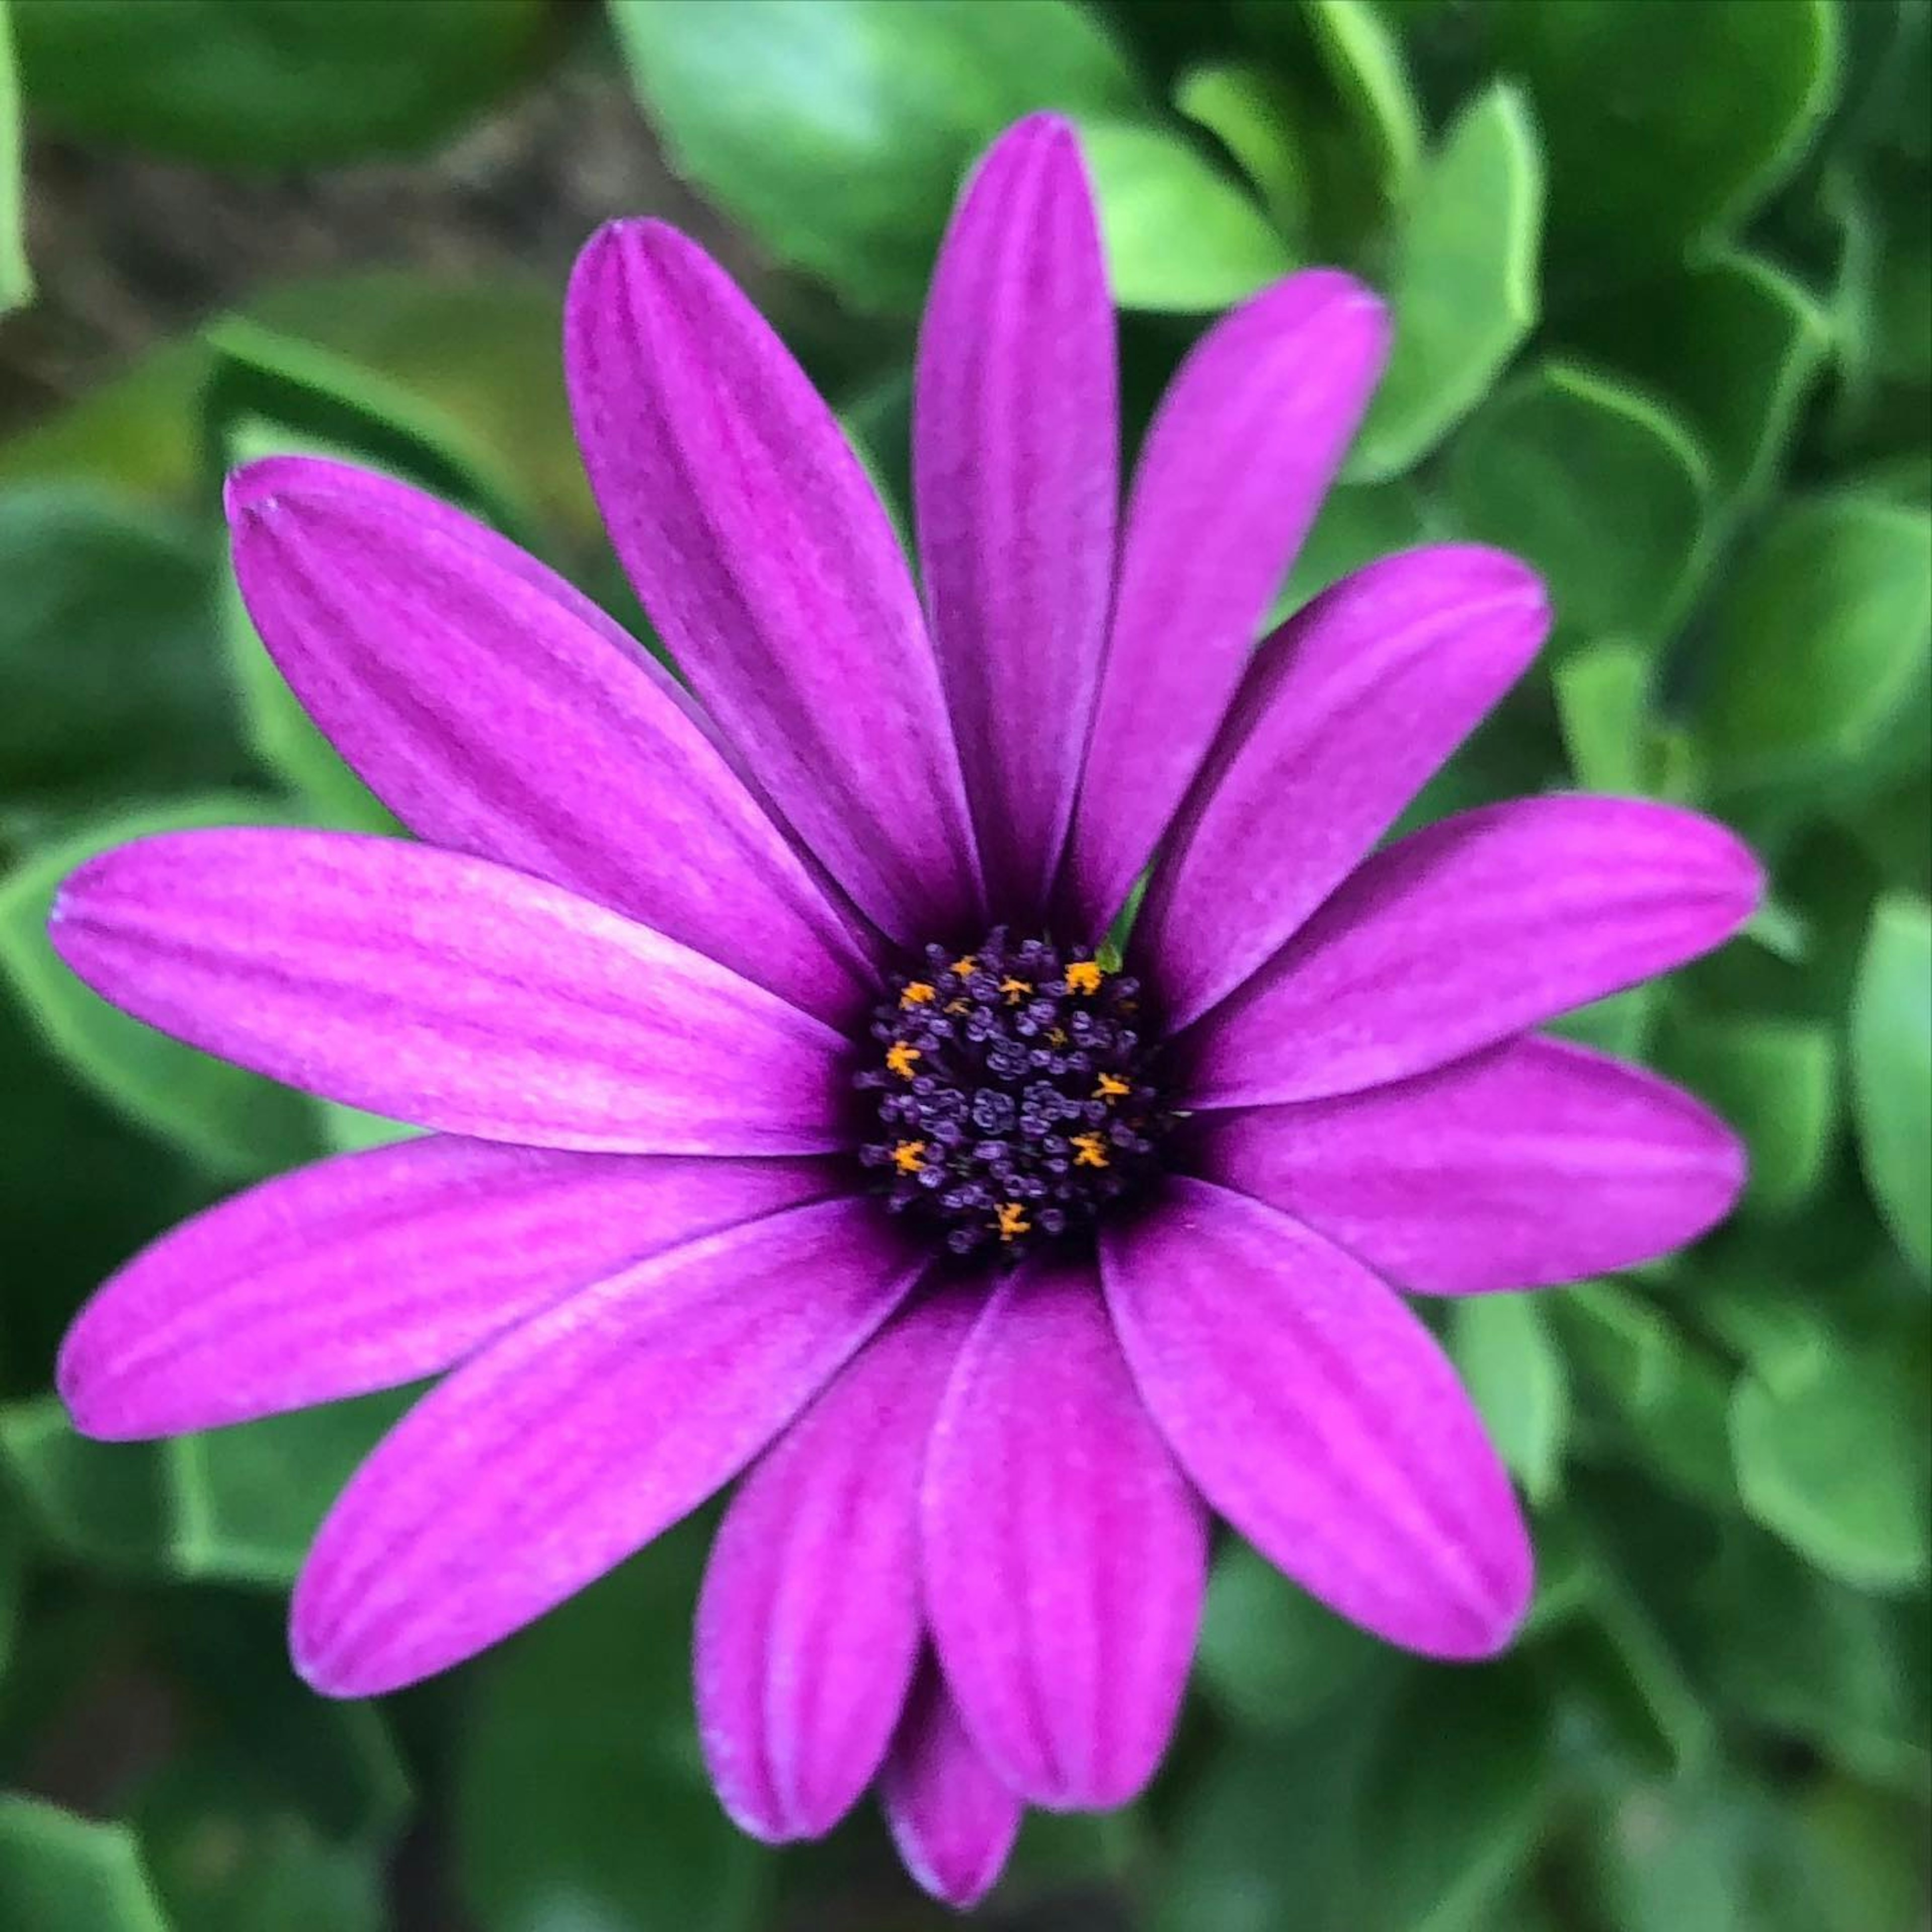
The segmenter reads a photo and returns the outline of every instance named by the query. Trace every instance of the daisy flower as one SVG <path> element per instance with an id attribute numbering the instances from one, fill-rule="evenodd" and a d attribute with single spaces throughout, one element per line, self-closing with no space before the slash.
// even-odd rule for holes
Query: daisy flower
<path id="1" fill-rule="evenodd" d="M 1693 1239 L 1727 1210 L 1742 1173 L 1733 1137 L 1684 1094 L 1534 1028 L 1720 944 L 1754 906 L 1758 868 L 1720 826 L 1657 803 L 1552 795 L 1469 812 L 1384 844 L 1403 807 L 1529 663 L 1548 624 L 1541 586 L 1519 562 L 1473 546 L 1412 550 L 1336 584 L 1258 648 L 1252 640 L 1360 420 L 1387 350 L 1382 306 L 1342 274 L 1298 273 L 1223 318 L 1186 356 L 1149 430 L 1121 513 L 1114 329 L 1091 198 L 1072 130 L 1042 116 L 1004 136 L 964 191 L 939 262 L 916 357 L 914 478 L 920 583 L 834 417 L 748 301 L 696 244 L 656 221 L 620 222 L 590 242 L 570 287 L 565 358 L 578 438 L 613 542 L 688 691 L 566 583 L 474 521 L 393 481 L 317 460 L 256 463 L 229 487 L 236 569 L 261 637 L 316 722 L 420 843 L 303 829 L 184 831 L 111 850 L 65 884 L 52 934 L 70 968 L 116 1005 L 200 1048 L 430 1134 L 276 1178 L 190 1222 L 133 1261 L 79 1316 L 58 1372 L 76 1426 L 112 1439 L 202 1429 L 440 1376 L 349 1484 L 320 1531 L 294 1594 L 296 1666 L 331 1695 L 385 1693 L 468 1659 L 593 1581 L 735 1479 L 696 1612 L 695 1697 L 705 1757 L 730 1816 L 768 1840 L 824 1833 L 875 1783 L 908 1867 L 935 1894 L 966 1904 L 997 1877 L 1023 1808 L 1117 1806 L 1154 1772 L 1183 1696 L 1217 1515 L 1322 1600 L 1390 1642 L 1442 1659 L 1494 1653 L 1525 1614 L 1532 1563 L 1511 1484 L 1438 1345 L 1402 1298 L 1547 1285 L 1630 1264 Z M 1102 942 L 1144 873 L 1150 880 L 1123 959 Z"/>

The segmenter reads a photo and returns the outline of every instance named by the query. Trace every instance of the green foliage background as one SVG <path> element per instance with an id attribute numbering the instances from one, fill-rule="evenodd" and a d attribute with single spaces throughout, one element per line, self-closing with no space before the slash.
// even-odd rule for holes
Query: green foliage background
<path id="1" fill-rule="evenodd" d="M 1771 863 L 1775 896 L 1747 936 L 1672 983 L 1579 1016 L 1576 1030 L 1688 1081 L 1738 1123 L 1755 1160 L 1743 1212 L 1702 1249 L 1624 1278 L 1445 1310 L 1447 1336 L 1534 1507 L 1544 1582 L 1520 1647 L 1474 1672 L 1420 1666 L 1344 1629 L 1236 1545 L 1219 1556 L 1196 1687 L 1168 1770 L 1129 1814 L 1031 1823 L 991 1916 L 1012 1926 L 1126 1925 L 1152 1932 L 1900 1932 L 1924 1924 L 1932 1696 L 1927 1482 L 1932 1402 L 1932 252 L 1926 0 L 14 0 L 0 44 L 0 308 L 28 302 L 16 122 L 244 172 L 426 152 L 562 61 L 624 64 L 648 139 L 764 258 L 830 290 L 837 320 L 802 344 L 889 490 L 901 484 L 915 308 L 962 166 L 1018 113 L 1055 106 L 1086 130 L 1122 321 L 1131 436 L 1184 347 L 1219 310 L 1299 262 L 1344 262 L 1392 293 L 1400 330 L 1388 382 L 1281 608 L 1387 548 L 1453 533 L 1518 549 L 1549 574 L 1562 622 L 1544 667 L 1428 794 L 1423 813 L 1563 784 L 1692 800 L 1742 827 Z M 387 820 L 298 713 L 241 616 L 223 558 L 214 486 L 229 463 L 273 447 L 346 450 L 464 500 L 607 597 L 613 581 L 569 449 L 555 358 L 556 290 L 461 290 L 397 273 L 330 291 L 271 290 L 0 448 L 0 1924 L 26 1932 L 657 1932 L 931 1924 L 867 1816 L 823 1846 L 775 1856 L 736 1838 L 704 1791 L 688 1708 L 686 1624 L 705 1526 L 687 1526 L 501 1653 L 378 1708 L 312 1700 L 283 1658 L 282 1597 L 320 1510 L 398 1404 L 386 1398 L 148 1448 L 77 1441 L 46 1390 L 58 1332 L 100 1275 L 189 1210 L 254 1179 L 389 1130 L 205 1060 L 110 1012 L 54 967 L 40 930 L 52 884 L 83 854 L 149 825 L 255 819 L 382 827 Z"/>

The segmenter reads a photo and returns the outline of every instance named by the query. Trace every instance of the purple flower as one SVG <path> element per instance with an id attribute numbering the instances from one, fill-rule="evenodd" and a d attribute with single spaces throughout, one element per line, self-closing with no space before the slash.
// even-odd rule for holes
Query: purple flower
<path id="1" fill-rule="evenodd" d="M 580 442 L 615 544 L 691 695 L 579 594 L 485 529 L 397 483 L 319 460 L 258 463 L 230 488 L 236 569 L 262 637 L 315 719 L 422 844 L 305 830 L 195 831 L 140 840 L 83 866 L 56 908 L 55 943 L 91 986 L 150 1024 L 283 1081 L 436 1131 L 277 1179 L 186 1224 L 105 1286 L 69 1335 L 59 1381 L 80 1428 L 120 1439 L 208 1427 L 445 1373 L 350 1484 L 317 1538 L 292 1609 L 297 1667 L 331 1694 L 381 1693 L 466 1659 L 598 1577 L 737 1476 L 698 1609 L 695 1686 L 705 1754 L 731 1816 L 772 1840 L 822 1834 L 876 1780 L 908 1867 L 938 1896 L 970 1903 L 997 1876 L 1022 1808 L 1118 1805 L 1153 1774 L 1178 1708 L 1202 1606 L 1210 1509 L 1342 1615 L 1430 1656 L 1480 1658 L 1509 1641 L 1531 1592 L 1529 1545 L 1509 1481 L 1439 1347 L 1396 1292 L 1478 1293 L 1587 1276 L 1687 1242 L 1728 1210 L 1742 1161 L 1721 1124 L 1652 1077 L 1532 1029 L 1718 944 L 1751 909 L 1758 868 L 1722 828 L 1661 805 L 1553 795 L 1468 813 L 1377 850 L 1402 808 L 1528 664 L 1548 622 L 1538 580 L 1508 556 L 1456 545 L 1394 556 L 1335 586 L 1252 653 L 1251 638 L 1362 414 L 1387 346 L 1383 310 L 1345 275 L 1298 274 L 1226 317 L 1186 358 L 1149 433 L 1119 532 L 1114 335 L 1090 196 L 1070 130 L 1038 118 L 997 144 L 964 196 L 940 262 L 917 358 L 914 481 L 923 608 L 887 520 L 836 424 L 776 336 L 699 248 L 655 222 L 618 224 L 590 243 L 571 288 L 566 358 Z M 1149 862 L 1154 873 L 1120 970 L 1096 949 Z"/>

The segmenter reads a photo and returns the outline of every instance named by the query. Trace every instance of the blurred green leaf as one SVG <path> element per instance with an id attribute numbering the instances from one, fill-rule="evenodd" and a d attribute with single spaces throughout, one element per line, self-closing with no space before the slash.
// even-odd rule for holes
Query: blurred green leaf
<path id="1" fill-rule="evenodd" d="M 1216 310 L 1235 303 L 1283 274 L 1292 266 L 1282 242 L 1242 191 L 1210 166 L 1180 136 L 1157 127 L 1089 119 L 1081 124 L 1082 144 L 1093 177 L 1112 293 L 1120 307 L 1184 313 Z"/>
<path id="2" fill-rule="evenodd" d="M 301 1816 L 263 1802 L 247 1756 L 216 1744 L 170 1765 L 142 1794 L 135 1819 L 155 1891 L 176 1925 L 198 1932 L 381 1932 L 388 1922 L 382 1874 L 371 1854 L 326 1842 Z"/>
<path id="3" fill-rule="evenodd" d="M 1131 114 L 1142 105 L 1139 86 L 1114 46 L 1085 14 L 1060 0 L 927 0 L 913 6 L 886 0 L 609 0 L 610 16 L 638 95 L 680 171 L 778 260 L 815 273 L 866 308 L 912 310 L 921 301 L 937 243 L 962 173 L 985 142 L 1013 121 L 1038 108 L 1086 115 Z"/>
<path id="4" fill-rule="evenodd" d="M 1262 1731 L 1292 1730 L 1337 1696 L 1351 1694 L 1388 1654 L 1370 1637 L 1322 1605 L 1244 1543 L 1231 1540 L 1219 1556 L 1210 1576 L 1197 1661 L 1205 1692 L 1238 1724 Z"/>
<path id="5" fill-rule="evenodd" d="M 484 1664 L 463 1738 L 457 1774 L 455 1832 L 462 1889 L 484 1932 L 549 1932 L 562 1925 L 605 1932 L 738 1932 L 759 1923 L 770 1864 L 720 1811 L 693 1750 L 689 1686 L 689 1622 L 708 1525 L 702 1518 L 682 1526 L 508 1643 Z"/>
<path id="6" fill-rule="evenodd" d="M 1649 791 L 1648 738 L 1651 728 L 1652 669 L 1649 654 L 1634 646 L 1612 639 L 1572 652 L 1554 670 L 1552 682 L 1559 722 L 1574 781 L 1583 790 L 1620 796 L 1643 796 Z"/>
<path id="7" fill-rule="evenodd" d="M 1830 106 L 1837 88 L 1838 21 L 1828 0 L 1491 0 L 1479 15 L 1499 64 L 1528 80 L 1548 146 L 1552 236 L 1586 272 L 1674 256 L 1687 242 L 1737 224 L 1792 166 Z"/>
<path id="8" fill-rule="evenodd" d="M 42 850 L 0 885 L 0 972 L 49 1039 L 80 1077 L 128 1117 L 189 1150 L 211 1168 L 233 1178 L 254 1177 L 278 1171 L 315 1153 L 318 1141 L 303 1096 L 174 1040 L 110 1006 L 82 983 L 57 957 L 46 938 L 47 922 L 61 880 L 86 860 L 110 848 L 152 833 L 199 826 L 272 823 L 278 814 L 268 802 L 236 794 L 210 796 L 102 819 Z"/>
<path id="9" fill-rule="evenodd" d="M 168 1926 L 148 1881 L 134 1837 L 124 1826 L 92 1822 L 32 1797 L 0 1794 L 0 1922 L 20 1932 L 168 1932 Z"/>
<path id="10" fill-rule="evenodd" d="M 1659 1060 L 1664 1070 L 1697 1094 L 1741 1134 L 1750 1163 L 1744 1202 L 1750 1209 L 1775 1216 L 1800 1208 L 1822 1180 L 1838 1143 L 1841 1102 L 1835 1032 L 1822 1025 L 1783 1020 L 1696 1015 L 1670 1029 Z"/>
<path id="11" fill-rule="evenodd" d="M 8 593 L 0 608 L 0 787 L 15 799 L 81 794 L 94 804 L 119 794 L 240 780 L 247 770 L 214 643 L 214 560 L 211 549 L 191 531 L 89 487 L 26 485 L 0 490 L 0 577 Z"/>
<path id="12" fill-rule="evenodd" d="M 1828 1573 L 1856 1587 L 1898 1589 L 1923 1581 L 1932 1555 L 1932 1528 L 1928 1528 L 1928 1397 L 1924 1367 L 1892 1346 L 1843 1346 L 1817 1357 L 1806 1374 L 1790 1376 L 1777 1386 L 1754 1372 L 1739 1382 L 1731 1408 L 1730 1433 L 1740 1491 L 1749 1513 Z"/>
<path id="13" fill-rule="evenodd" d="M 555 44 L 546 0 L 412 0 L 400 8 L 382 0 L 23 0 L 15 6 L 23 87 L 34 114 L 70 134 L 140 144 L 164 154 L 220 166 L 266 170 L 419 152 L 436 142 L 533 69 Z"/>
<path id="14" fill-rule="evenodd" d="M 22 158 L 16 63 L 7 5 L 0 0 L 0 315 L 30 300 L 34 283 L 26 256 L 24 164 Z"/>
<path id="15" fill-rule="evenodd" d="M 1550 362 L 1498 393 L 1468 424 L 1448 451 L 1447 479 L 1450 505 L 1468 535 L 1521 554 L 1547 578 L 1560 635 L 1620 636 L 1653 642 L 1673 621 L 1700 552 L 1710 490 L 1708 465 L 1682 427 L 1642 395 L 1573 367 Z"/>
<path id="16" fill-rule="evenodd" d="M 1390 361 L 1346 470 L 1351 480 L 1373 482 L 1412 468 L 1486 393 L 1537 322 L 1542 198 L 1541 165 L 1536 138 L 1520 94 L 1504 83 L 1473 100 L 1454 123 L 1398 216 L 1388 284 L 1396 328 Z"/>
<path id="17" fill-rule="evenodd" d="M 1777 791 L 1788 804 L 1795 786 L 1868 788 L 1880 774 L 1924 754 L 1917 722 L 1928 691 L 1928 638 L 1932 638 L 1932 517 L 1859 497 L 1828 497 L 1785 508 L 1731 572 L 1719 598 L 1698 706 L 1700 737 L 1714 783 L 1732 791 Z"/>
<path id="18" fill-rule="evenodd" d="M 1425 133 L 1420 110 L 1409 84 L 1400 43 L 1367 0 L 1303 0 L 1315 46 L 1334 90 L 1355 126 L 1361 130 L 1364 163 L 1384 204 L 1399 207 L 1406 198 L 1420 164 Z"/>
<path id="19" fill-rule="evenodd" d="M 164 1541 L 169 1510 L 169 1480 L 163 1452 L 152 1444 L 106 1444 L 82 1437 L 74 1430 L 57 1397 L 49 1394 L 0 1409 L 0 1453 L 34 1532 L 46 1544 L 82 1562 L 118 1574 L 147 1574 L 158 1565 Z"/>
<path id="20" fill-rule="evenodd" d="M 1868 1185 L 1901 1250 L 1922 1275 L 1932 1280 L 1932 908 L 1924 902 L 1898 896 L 1882 901 L 1875 910 L 1865 944 L 1850 1013 L 1850 1046 L 1852 1094 L 1863 1165 Z"/>
<path id="21" fill-rule="evenodd" d="M 1831 337 L 1826 314 L 1795 280 L 1759 256 L 1724 250 L 1671 267 L 1668 272 L 1566 311 L 1560 326 L 1568 347 L 1633 378 L 1680 412 L 1707 450 L 1718 489 L 1726 496 L 1754 496 L 1768 485 L 1784 463 L 1802 408 L 1822 365 Z"/>
<path id="22" fill-rule="evenodd" d="M 1492 1294 L 1462 1298 L 1453 1309 L 1450 1354 L 1496 1445 L 1534 1502 L 1544 1504 L 1553 1496 L 1559 1486 L 1568 1418 L 1567 1377 L 1561 1353 L 1550 1334 L 1538 1298 L 1529 1294 Z"/>
<path id="23" fill-rule="evenodd" d="M 1232 156 L 1259 195 L 1263 209 L 1292 249 L 1300 241 L 1306 228 L 1310 185 L 1294 125 L 1294 104 L 1274 77 L 1256 65 L 1216 62 L 1192 68 L 1181 76 L 1174 89 L 1174 106 L 1180 113 L 1216 136 Z"/>
<path id="24" fill-rule="evenodd" d="M 1354 1863 L 1346 1924 L 1363 1932 L 1490 1932 L 1491 1910 L 1513 1882 L 1555 1797 L 1546 1708 L 1525 1681 L 1505 1664 L 1470 1669 L 1425 1668 L 1416 1672 L 1378 1730 L 1378 1744 L 1365 1772 L 1359 1818 L 1349 1838 Z"/>
<path id="25" fill-rule="evenodd" d="M 1412 485 L 1399 479 L 1378 485 L 1340 486 L 1328 493 L 1268 620 L 1268 628 L 1281 622 L 1330 585 L 1373 560 L 1420 542 L 1432 534 L 1428 506 Z"/>

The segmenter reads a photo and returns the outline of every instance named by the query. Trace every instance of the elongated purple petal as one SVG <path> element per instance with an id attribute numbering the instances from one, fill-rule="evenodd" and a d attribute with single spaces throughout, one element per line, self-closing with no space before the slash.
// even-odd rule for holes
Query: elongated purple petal
<path id="1" fill-rule="evenodd" d="M 794 1208 L 677 1248 L 572 1296 L 502 1337 L 430 1391 L 379 1447 L 345 1490 L 320 1531 L 294 1593 L 291 1640 L 297 1668 L 316 1688 L 336 1696 L 370 1696 L 414 1682 L 477 1654 L 599 1576 L 707 1498 L 747 1463 L 890 1315 L 925 1265 L 862 1198 Z"/>
<path id="2" fill-rule="evenodd" d="M 1178 1710 L 1202 1608 L 1206 1560 L 1205 1516 L 1136 1394 L 1090 1268 L 1036 1262 L 1018 1268 L 995 1290 L 958 1361 L 936 1424 L 926 1473 L 922 1514 L 928 1614 L 947 1682 L 973 1738 L 1001 1780 L 1029 1801 L 1054 1808 L 1104 1808 L 1124 1803 L 1142 1788 L 1159 1763 Z"/>
<path id="3" fill-rule="evenodd" d="M 472 520 L 405 485 L 338 464 L 278 458 L 251 466 L 231 479 L 227 494 L 236 572 L 255 626 L 297 696 L 346 758 L 402 821 L 427 840 L 538 874 L 633 917 L 826 1018 L 841 1019 L 864 1002 L 870 978 L 854 939 L 790 844 L 748 791 L 686 698 L 622 629 L 562 580 Z"/>
<path id="4" fill-rule="evenodd" d="M 740 1161 L 584 1154 L 437 1137 L 334 1158 L 265 1183 L 189 1220 L 136 1257 L 99 1290 L 70 1328 L 61 1353 L 58 1385 L 78 1429 L 94 1437 L 126 1440 L 208 1428 L 398 1385 L 446 1369 L 502 1331 L 578 1288 L 681 1242 L 838 1190 L 840 1170 L 825 1160 Z"/>
<path id="5" fill-rule="evenodd" d="M 1722 943 L 1749 916 L 1762 886 L 1759 866 L 1736 836 L 1712 820 L 1672 807 L 1629 800 L 1552 795 L 1470 811 L 1424 829 L 1370 859 L 1266 967 L 1194 1029 L 1183 1046 L 1178 1076 L 1186 1106 L 1198 1108 L 1270 1104 L 1357 1091 L 1431 1070 L 1688 961 Z"/>
<path id="6" fill-rule="evenodd" d="M 929 1660 L 920 1671 L 881 1778 L 881 1799 L 890 1832 L 909 1874 L 928 1894 L 959 1910 L 976 1905 L 996 1883 L 1017 1836 L 1023 1809 L 1019 1798 L 996 1777 L 967 1733 L 937 1666 Z"/>
<path id="7" fill-rule="evenodd" d="M 82 867 L 63 886 L 50 928 L 56 950 L 96 992 L 153 1026 L 290 1084 L 392 1118 L 486 1138 L 621 1152 L 754 1154 L 820 1152 L 840 1146 L 842 1036 L 775 995 L 604 907 L 491 862 L 392 840 L 320 832 L 252 828 L 160 834 L 110 851 Z"/>
<path id="8" fill-rule="evenodd" d="M 1532 1558 L 1523 1520 L 1502 1467 L 1442 1350 L 1395 1294 L 1348 1256 L 1294 1220 L 1242 1196 L 1183 1179 L 1156 1211 L 1107 1231 L 1100 1264 L 1109 1304 L 1139 1390 L 1181 1462 L 1213 1508 L 1288 1576 L 1342 1615 L 1394 1643 L 1444 1659 L 1485 1657 L 1504 1646 L 1520 1623 L 1532 1592 Z"/>
<path id="9" fill-rule="evenodd" d="M 935 661 L 910 579 L 885 514 L 838 424 L 788 352 L 729 278 L 694 242 L 654 220 L 610 225 L 586 247 L 571 282 L 565 360 L 579 440 L 612 539 L 644 607 L 704 703 L 796 832 L 862 910 L 896 940 L 913 944 L 972 922 L 983 904 L 969 812 Z"/>
<path id="10" fill-rule="evenodd" d="M 1168 1024 L 1178 1029 L 1197 1018 L 1270 958 L 1369 851 L 1414 795 L 1526 668 L 1548 629 L 1548 608 L 1539 580 L 1515 559 L 1478 547 L 1442 546 L 1412 551 L 1370 566 L 1328 590 L 1265 644 L 1248 671 L 1229 717 L 1166 844 L 1135 928 L 1135 949 L 1146 957 L 1161 988 Z"/>
<path id="11" fill-rule="evenodd" d="M 1004 912 L 1042 911 L 1070 815 L 1105 636 L 1112 580 L 1118 483 L 1118 421 L 1114 322 L 1093 201 L 1072 128 L 1054 116 L 1024 120 L 992 148 L 967 188 L 941 252 L 920 335 L 914 418 L 914 478 L 922 568 L 934 631 L 990 889 Z"/>
<path id="12" fill-rule="evenodd" d="M 910 1684 L 922 1634 L 916 1504 L 932 1420 L 976 1304 L 949 1292 L 900 1315 L 850 1364 L 750 1472 L 721 1524 L 699 1601 L 695 1632 L 695 1688 L 700 1737 L 712 1780 L 726 1810 L 742 1828 L 768 1842 L 819 1837 L 858 1800 L 884 1760 Z"/>
<path id="13" fill-rule="evenodd" d="M 1204 1178 L 1256 1196 L 1308 1223 L 1402 1288 L 1456 1294 L 1546 1286 L 1624 1268 L 1687 1244 L 1722 1220 L 1734 1204 L 1744 1178 L 1744 1154 L 1735 1136 L 1700 1102 L 1658 1078 L 1568 1043 L 1527 1038 L 1391 1087 L 1300 1105 L 1204 1114 L 1191 1156 Z"/>
<path id="14" fill-rule="evenodd" d="M 1216 324 L 1188 356 L 1150 427 L 1133 482 L 1108 650 L 1068 854 L 1064 892 L 1086 933 L 1102 932 L 1126 897 L 1204 759 L 1241 676 L 1260 624 L 1358 427 L 1388 352 L 1387 313 L 1367 290 L 1346 275 L 1319 269 L 1296 275 L 1258 296 Z"/>

